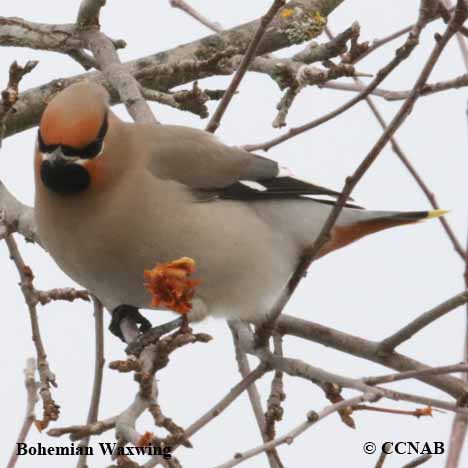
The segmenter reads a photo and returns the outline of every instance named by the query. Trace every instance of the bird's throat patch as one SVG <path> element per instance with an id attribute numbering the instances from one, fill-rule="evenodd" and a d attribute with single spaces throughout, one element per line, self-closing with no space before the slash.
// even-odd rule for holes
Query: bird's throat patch
<path id="1" fill-rule="evenodd" d="M 67 163 L 60 161 L 52 163 L 50 161 L 44 160 L 41 164 L 40 171 L 41 179 L 45 186 L 54 192 L 64 195 L 71 195 L 80 193 L 84 191 L 90 186 L 91 180 L 90 176 L 86 168 L 79 164 Z"/>

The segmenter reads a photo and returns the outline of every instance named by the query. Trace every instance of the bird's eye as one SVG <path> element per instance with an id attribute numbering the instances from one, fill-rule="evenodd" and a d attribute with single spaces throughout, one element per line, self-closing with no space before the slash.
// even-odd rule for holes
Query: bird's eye
<path id="1" fill-rule="evenodd" d="M 85 146 L 78 148 L 64 144 L 58 145 L 46 145 L 43 140 L 40 131 L 38 133 L 39 148 L 42 153 L 51 153 L 60 146 L 62 154 L 67 157 L 76 157 L 82 159 L 91 159 L 99 155 L 102 151 L 105 137 L 108 127 L 108 116 L 106 112 L 97 136 L 95 140 Z"/>
<path id="2" fill-rule="evenodd" d="M 59 145 L 47 145 L 43 140 L 40 130 L 38 130 L 38 137 L 37 137 L 39 149 L 41 153 L 46 154 L 47 154 L 51 153 L 57 149 Z"/>
<path id="3" fill-rule="evenodd" d="M 91 159 L 95 157 L 102 151 L 103 143 L 103 139 L 97 139 L 84 147 L 77 149 L 70 146 L 65 145 L 61 145 L 62 152 L 64 156 L 73 157 L 78 157 L 82 159 Z"/>

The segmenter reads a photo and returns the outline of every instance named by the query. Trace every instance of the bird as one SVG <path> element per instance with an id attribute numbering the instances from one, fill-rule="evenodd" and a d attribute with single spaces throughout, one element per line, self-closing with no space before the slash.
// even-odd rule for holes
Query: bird
<path id="1" fill-rule="evenodd" d="M 257 323 L 264 321 L 295 271 L 304 253 L 314 243 L 340 193 L 295 177 L 273 160 L 224 143 L 211 133 L 184 126 L 126 122 L 111 111 L 108 93 L 104 87 L 92 81 L 81 81 L 62 90 L 51 99 L 41 116 L 35 147 L 35 224 L 42 244 L 65 273 L 97 297 L 112 314 L 110 330 L 123 340 L 120 324 L 124 318 L 131 318 L 138 323 L 142 333 L 152 326 L 139 310 L 153 308 L 150 295 L 144 286 L 143 272 L 154 265 L 183 257 L 194 258 L 201 281 L 192 300 L 191 321 L 198 321 L 208 316 L 217 316 Z M 318 257 L 322 257 L 363 237 L 385 229 L 440 216 L 443 210 L 402 212 L 366 210 L 348 200 Z"/>

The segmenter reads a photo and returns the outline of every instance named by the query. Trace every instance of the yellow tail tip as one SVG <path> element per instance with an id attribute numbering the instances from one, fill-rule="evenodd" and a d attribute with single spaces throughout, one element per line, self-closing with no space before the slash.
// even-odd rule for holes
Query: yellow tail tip
<path id="1" fill-rule="evenodd" d="M 437 209 L 438 210 L 429 211 L 427 215 L 424 219 L 425 220 L 434 218 L 438 218 L 447 214 L 448 212 L 449 214 L 449 210 Z"/>

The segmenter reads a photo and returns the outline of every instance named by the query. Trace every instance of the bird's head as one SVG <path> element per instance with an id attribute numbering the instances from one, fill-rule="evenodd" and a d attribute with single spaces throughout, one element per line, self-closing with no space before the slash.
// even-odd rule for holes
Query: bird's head
<path id="1" fill-rule="evenodd" d="M 46 107 L 41 119 L 37 137 L 36 156 L 36 169 L 39 173 L 41 181 L 46 187 L 54 192 L 65 195 L 70 195 L 83 192 L 91 185 L 91 181 L 99 167 L 99 160 L 104 150 L 109 123 L 109 97 L 104 88 L 99 85 L 89 82 L 80 82 L 67 88 L 55 96 Z"/>

